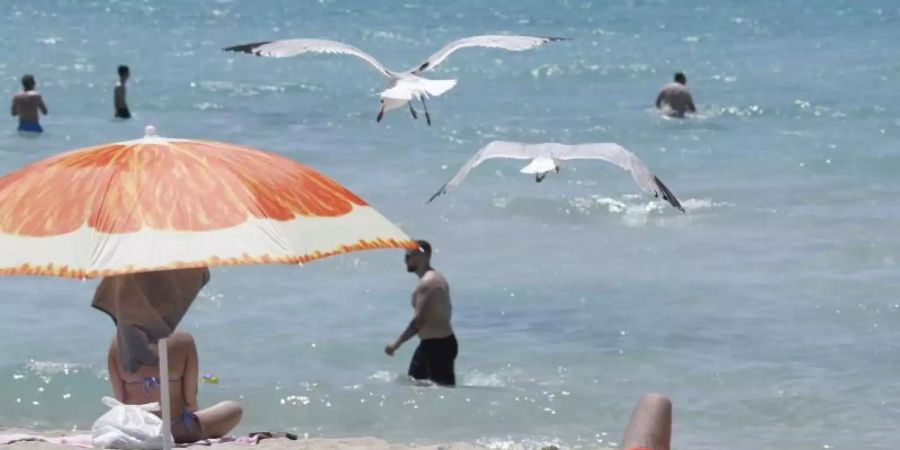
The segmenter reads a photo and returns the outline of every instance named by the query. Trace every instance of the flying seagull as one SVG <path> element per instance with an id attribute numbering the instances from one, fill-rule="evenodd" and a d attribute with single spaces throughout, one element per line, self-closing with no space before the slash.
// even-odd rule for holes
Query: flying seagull
<path id="1" fill-rule="evenodd" d="M 377 121 L 381 120 L 386 111 L 408 105 L 413 119 L 417 118 L 417 114 L 411 103 L 416 99 L 421 100 L 427 123 L 432 124 L 425 102 L 426 97 L 441 95 L 455 86 L 458 80 L 432 80 L 420 76 L 425 72 L 433 68 L 445 60 L 450 54 L 459 49 L 469 47 L 480 47 L 499 48 L 512 51 L 522 51 L 538 47 L 549 42 L 568 40 L 564 38 L 523 36 L 483 35 L 464 38 L 451 42 L 412 69 L 402 72 L 390 71 L 372 56 L 357 48 L 340 42 L 320 39 L 293 39 L 252 43 L 229 47 L 222 50 L 276 58 L 291 57 L 306 53 L 342 54 L 356 56 L 367 62 L 388 80 L 388 88 L 380 93 L 381 107 L 377 116 Z"/>
<path id="2" fill-rule="evenodd" d="M 469 172 L 486 160 L 500 158 L 531 160 L 531 162 L 519 171 L 526 174 L 535 174 L 535 182 L 541 182 L 550 171 L 559 172 L 562 161 L 578 159 L 592 159 L 606 161 L 630 172 L 634 180 L 640 188 L 652 194 L 656 197 L 661 197 L 674 207 L 684 212 L 685 210 L 669 189 L 631 152 L 620 145 L 613 143 L 592 143 L 573 145 L 553 143 L 530 144 L 505 141 L 493 141 L 479 151 L 446 183 L 427 201 L 429 203 L 452 187 L 460 184 Z"/>

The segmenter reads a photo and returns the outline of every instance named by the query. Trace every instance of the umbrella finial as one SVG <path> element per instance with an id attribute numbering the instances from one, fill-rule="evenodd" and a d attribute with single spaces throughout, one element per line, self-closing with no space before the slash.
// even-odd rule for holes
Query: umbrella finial
<path id="1" fill-rule="evenodd" d="M 145 138 L 151 137 L 155 137 L 156 135 L 156 130 L 154 126 L 150 125 L 149 125 L 145 127 Z"/>

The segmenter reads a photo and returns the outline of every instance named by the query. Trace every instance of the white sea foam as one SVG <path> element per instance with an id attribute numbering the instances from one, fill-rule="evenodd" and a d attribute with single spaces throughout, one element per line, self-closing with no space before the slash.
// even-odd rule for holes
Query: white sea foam
<path id="1" fill-rule="evenodd" d="M 62 374 L 66 375 L 78 373 L 84 370 L 85 366 L 81 364 L 53 361 L 42 361 L 30 360 L 28 363 L 28 370 L 39 375 L 51 375 Z"/>
<path id="2" fill-rule="evenodd" d="M 202 111 L 215 110 L 221 110 L 225 108 L 223 106 L 215 103 L 207 102 L 203 102 L 201 103 L 197 103 L 193 105 L 194 108 Z"/>

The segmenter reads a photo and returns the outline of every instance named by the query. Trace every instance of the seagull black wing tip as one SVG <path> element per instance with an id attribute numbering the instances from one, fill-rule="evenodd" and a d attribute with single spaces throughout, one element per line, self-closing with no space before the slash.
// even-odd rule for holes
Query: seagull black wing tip
<path id="1" fill-rule="evenodd" d="M 259 55 L 255 50 L 260 46 L 268 44 L 273 41 L 266 41 L 264 42 L 259 42 L 239 45 L 223 48 L 222 51 L 243 53 Z"/>
<path id="2" fill-rule="evenodd" d="M 686 213 L 684 208 L 674 195 L 660 179 L 654 175 L 653 179 L 659 191 L 661 191 L 665 200 L 672 206 L 680 210 L 683 214 Z"/>
<path id="3" fill-rule="evenodd" d="M 444 185 L 433 195 L 429 199 L 425 204 L 427 205 L 431 203 L 432 201 L 438 197 L 443 194 L 446 194 L 446 185 Z"/>
<path id="4" fill-rule="evenodd" d="M 556 37 L 546 36 L 542 38 L 545 39 L 549 42 L 565 41 L 569 41 L 573 40 L 573 38 L 565 37 Z"/>

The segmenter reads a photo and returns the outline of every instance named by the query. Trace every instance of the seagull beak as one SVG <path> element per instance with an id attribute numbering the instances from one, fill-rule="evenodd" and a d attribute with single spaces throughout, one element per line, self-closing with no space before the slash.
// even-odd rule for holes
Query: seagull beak
<path id="1" fill-rule="evenodd" d="M 379 122 L 382 120 L 385 110 L 383 104 L 377 116 L 376 121 Z"/>

